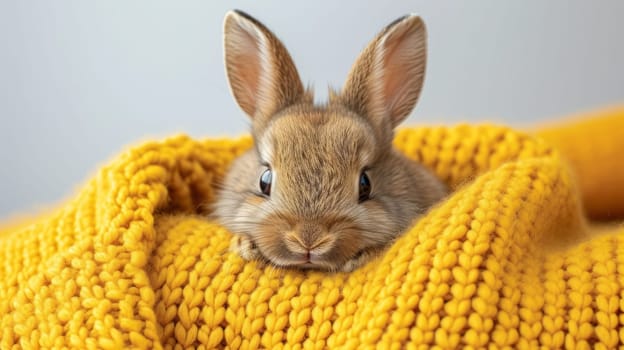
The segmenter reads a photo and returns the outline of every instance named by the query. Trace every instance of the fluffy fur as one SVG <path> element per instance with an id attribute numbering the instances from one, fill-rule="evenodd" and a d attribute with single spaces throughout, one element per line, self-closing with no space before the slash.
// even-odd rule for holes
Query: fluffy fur
<path id="1" fill-rule="evenodd" d="M 239 11 L 232 11 L 226 16 L 224 28 L 226 69 L 233 95 L 238 103 L 251 119 L 255 147 L 234 162 L 226 177 L 213 213 L 224 226 L 237 235 L 231 247 L 245 258 L 263 260 L 279 266 L 349 271 L 355 269 L 389 244 L 416 218 L 445 195 L 445 186 L 425 168 L 401 156 L 392 146 L 393 130 L 410 113 L 418 98 L 424 77 L 426 57 L 426 31 L 421 18 L 411 15 L 400 18 L 384 29 L 368 46 L 356 61 L 341 92 L 332 94 L 328 105 L 318 107 L 312 103 L 311 93 L 304 90 L 292 59 L 281 42 L 262 23 Z M 364 170 L 373 184 L 370 200 L 358 203 L 358 180 Z M 268 168 L 273 172 L 271 197 L 262 195 L 259 186 L 260 175 Z"/>

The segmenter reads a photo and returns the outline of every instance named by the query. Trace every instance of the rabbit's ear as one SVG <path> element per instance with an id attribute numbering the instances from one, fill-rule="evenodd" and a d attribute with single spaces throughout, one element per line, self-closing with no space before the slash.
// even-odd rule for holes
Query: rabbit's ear
<path id="1" fill-rule="evenodd" d="M 231 90 L 237 102 L 244 112 L 252 118 L 254 124 L 263 123 L 279 110 L 296 102 L 304 96 L 304 89 L 295 66 L 289 54 L 279 39 L 257 20 L 241 11 L 235 10 L 227 13 L 224 22 L 224 45 L 226 70 Z"/>
<path id="2" fill-rule="evenodd" d="M 386 27 L 367 47 L 360 55 L 351 70 L 342 91 L 342 101 L 350 108 L 370 120 L 375 127 L 391 131 L 395 127 L 409 115 L 416 103 L 420 94 L 425 74 L 426 60 L 426 28 L 421 18 L 415 15 L 407 15 L 396 20 Z"/>

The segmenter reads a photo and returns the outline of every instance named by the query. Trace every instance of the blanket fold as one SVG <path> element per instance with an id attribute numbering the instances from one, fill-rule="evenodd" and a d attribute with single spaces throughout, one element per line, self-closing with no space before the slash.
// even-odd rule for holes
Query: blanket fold
<path id="1" fill-rule="evenodd" d="M 197 141 L 183 135 L 129 149 L 97 173 L 74 198 L 52 212 L 0 232 L 0 348 L 145 348 L 317 349 L 494 347 L 499 348 L 612 348 L 624 345 L 624 226 L 597 227 L 585 217 L 624 219 L 624 163 L 606 157 L 624 148 L 624 110 L 616 109 L 594 115 L 590 120 L 541 129 L 533 135 L 490 125 L 400 129 L 394 145 L 409 157 L 429 167 L 453 189 L 453 193 L 404 233 L 381 257 L 348 275 L 281 269 L 245 261 L 228 251 L 231 233 L 205 218 L 219 182 L 231 161 L 251 146 L 250 138 Z M 601 133 L 580 138 L 588 128 Z"/>

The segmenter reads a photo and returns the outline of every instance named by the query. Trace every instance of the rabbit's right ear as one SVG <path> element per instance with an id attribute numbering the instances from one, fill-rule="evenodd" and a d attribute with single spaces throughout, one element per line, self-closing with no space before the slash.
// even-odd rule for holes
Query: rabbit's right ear
<path id="1" fill-rule="evenodd" d="M 231 90 L 237 102 L 244 112 L 252 118 L 255 127 L 264 125 L 270 117 L 281 109 L 299 101 L 304 95 L 304 88 L 292 59 L 282 43 L 262 24 L 254 18 L 239 10 L 227 12 L 224 22 L 224 45 L 226 70 Z"/>

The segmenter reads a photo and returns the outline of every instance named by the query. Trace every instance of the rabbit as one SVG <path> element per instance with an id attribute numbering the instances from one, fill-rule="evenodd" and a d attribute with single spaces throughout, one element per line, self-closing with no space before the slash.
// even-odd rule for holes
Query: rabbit
<path id="1" fill-rule="evenodd" d="M 377 256 L 415 220 L 447 194 L 447 186 L 430 171 L 399 153 L 392 145 L 395 127 L 409 115 L 418 99 L 424 79 L 426 60 L 426 28 L 420 16 L 407 15 L 396 20 L 383 29 L 357 58 L 341 91 L 330 91 L 329 101 L 323 105 L 314 104 L 312 91 L 304 88 L 290 55 L 278 38 L 260 22 L 242 11 L 234 10 L 227 13 L 224 22 L 224 55 L 227 77 L 232 94 L 239 106 L 250 118 L 254 147 L 232 162 L 217 193 L 213 215 L 221 225 L 235 234 L 230 248 L 244 259 L 262 261 L 277 267 L 340 272 L 350 272 Z"/>

